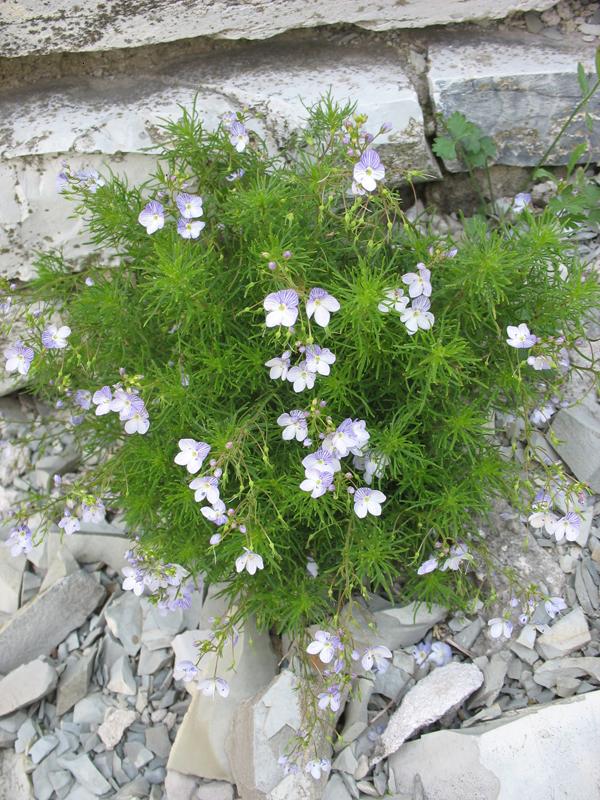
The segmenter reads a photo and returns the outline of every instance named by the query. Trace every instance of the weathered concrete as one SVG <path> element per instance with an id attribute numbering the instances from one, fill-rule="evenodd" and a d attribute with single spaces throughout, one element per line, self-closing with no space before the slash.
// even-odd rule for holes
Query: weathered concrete
<path id="1" fill-rule="evenodd" d="M 577 79 L 577 63 L 581 61 L 590 75 L 594 75 L 594 50 L 568 51 L 540 43 L 536 40 L 476 36 L 465 34 L 450 38 L 445 37 L 429 49 L 430 72 L 428 76 L 430 92 L 435 111 L 447 117 L 457 110 L 482 128 L 483 132 L 494 139 L 498 148 L 497 163 L 518 166 L 535 165 L 581 97 Z M 588 133 L 581 113 L 562 139 L 550 159 L 551 164 L 565 164 L 575 144 L 590 139 L 593 151 L 591 161 L 600 156 L 600 130 L 597 125 L 593 134 Z M 600 115 L 600 98 L 596 97 L 590 103 L 589 112 L 596 120 Z M 456 161 L 445 164 L 452 172 L 463 169 Z"/>
<path id="2" fill-rule="evenodd" d="M 234 3 L 229 0 L 158 0 L 150 4 L 141 0 L 114 0 L 110 4 L 98 0 L 7 0 L 0 9 L 0 56 L 17 56 L 35 53 L 94 51 L 181 40 L 189 37 L 208 36 L 229 39 L 265 39 L 289 30 L 347 22 L 371 30 L 388 30 L 398 28 L 420 28 L 432 25 L 476 20 L 501 18 L 513 12 L 550 8 L 555 0 L 431 0 L 425 4 L 422 0 L 379 0 L 369 3 L 358 0 L 339 0 L 333 3 L 322 0 L 240 0 Z"/>

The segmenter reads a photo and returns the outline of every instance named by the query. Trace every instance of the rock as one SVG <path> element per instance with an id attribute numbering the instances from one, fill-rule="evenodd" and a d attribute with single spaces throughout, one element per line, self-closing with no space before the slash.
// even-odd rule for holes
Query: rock
<path id="1" fill-rule="evenodd" d="M 569 408 L 561 409 L 554 417 L 551 428 L 553 434 L 558 440 L 555 446 L 557 451 L 578 480 L 588 483 L 594 492 L 600 492 L 600 407 L 589 394 L 582 402 Z"/>
<path id="2" fill-rule="evenodd" d="M 589 616 L 595 616 L 595 611 L 598 607 L 599 603 L 599 598 L 598 589 L 595 585 L 587 569 L 586 569 L 581 562 L 576 566 L 575 575 L 574 588 L 576 593 L 577 599 L 585 612 Z"/>
<path id="3" fill-rule="evenodd" d="M 333 774 L 328 782 L 323 795 L 323 800 L 352 800 L 352 796 L 349 792 L 343 780 L 339 775 Z"/>
<path id="4" fill-rule="evenodd" d="M 117 708 L 106 708 L 104 719 L 97 732 L 100 738 L 108 750 L 113 750 L 121 740 L 125 730 L 131 726 L 137 718 L 136 712 L 131 709 Z"/>
<path id="5" fill-rule="evenodd" d="M 0 544 L 0 612 L 10 614 L 16 611 L 19 607 L 19 603 L 23 573 L 25 569 L 26 561 L 24 556 L 13 557 L 10 553 L 9 549 Z"/>
<path id="6" fill-rule="evenodd" d="M 453 637 L 455 642 L 460 646 L 469 650 L 473 645 L 483 629 L 483 621 L 479 616 L 475 619 Z"/>
<path id="7" fill-rule="evenodd" d="M 347 746 L 337 755 L 332 765 L 332 769 L 354 775 L 358 765 L 358 761 L 355 754 L 352 746 Z"/>
<path id="8" fill-rule="evenodd" d="M 151 603 L 145 598 L 141 598 L 142 616 L 143 620 L 142 627 L 142 639 L 144 647 L 150 650 L 169 648 L 174 638 L 183 628 L 183 609 L 177 609 L 167 614 L 161 614 L 156 606 Z"/>
<path id="9" fill-rule="evenodd" d="M 139 741 L 127 741 L 124 746 L 124 752 L 126 757 L 135 768 L 139 770 L 147 764 L 153 759 L 153 753 L 149 750 Z"/>
<path id="10" fill-rule="evenodd" d="M 40 587 L 40 592 L 44 591 L 61 579 L 78 571 L 79 566 L 67 547 L 62 547 L 54 553 L 49 563 L 49 567 Z"/>
<path id="11" fill-rule="evenodd" d="M 467 707 L 474 708 L 484 705 L 488 707 L 494 703 L 503 686 L 509 665 L 512 659 L 512 655 L 506 651 L 501 651 L 492 655 L 488 663 L 483 668 L 484 681 L 482 687 L 473 697 Z"/>
<path id="12" fill-rule="evenodd" d="M 0 717 L 10 714 L 20 708 L 30 705 L 51 692 L 55 688 L 57 681 L 57 674 L 55 668 L 41 659 L 37 659 L 15 669 L 0 680 Z"/>
<path id="13" fill-rule="evenodd" d="M 581 683 L 581 681 L 575 678 L 563 677 L 565 678 L 558 678 L 555 686 L 553 690 L 558 696 L 564 698 L 573 696 L 577 691 Z"/>
<path id="14" fill-rule="evenodd" d="M 137 676 L 151 675 L 159 671 L 165 666 L 171 662 L 173 656 L 170 650 L 165 649 L 149 650 L 142 644 L 137 669 Z"/>
<path id="15" fill-rule="evenodd" d="M 234 788 L 231 784 L 224 782 L 209 782 L 199 786 L 193 800 L 234 800 Z"/>
<path id="16" fill-rule="evenodd" d="M 80 657 L 72 657 L 61 676 L 59 681 L 57 693 L 57 714 L 61 716 L 68 711 L 78 702 L 86 696 L 95 661 L 97 647 L 92 647 L 84 651 Z"/>
<path id="17" fill-rule="evenodd" d="M 112 634 L 121 642 L 127 654 L 131 656 L 136 656 L 141 647 L 142 613 L 140 599 L 131 592 L 125 592 L 106 607 L 105 614 L 107 625 Z"/>
<path id="18" fill-rule="evenodd" d="M 72 774 L 80 785 L 94 795 L 103 795 L 111 790 L 111 786 L 93 764 L 89 757 L 83 753 L 75 757 L 71 757 L 63 756 L 58 759 L 58 763 Z"/>
<path id="19" fill-rule="evenodd" d="M 345 710 L 344 725 L 340 739 L 340 744 L 344 745 L 352 742 L 360 736 L 367 728 L 369 723 L 368 712 L 368 707 L 371 696 L 374 690 L 374 685 L 373 681 L 366 678 L 359 678 L 356 683 L 355 692 L 355 696 L 351 697 L 348 702 Z"/>
<path id="20" fill-rule="evenodd" d="M 165 779 L 165 790 L 167 800 L 192 800 L 193 795 L 197 785 L 197 780 L 191 776 L 179 773 L 173 770 L 168 770 Z"/>
<path id="21" fill-rule="evenodd" d="M 496 163 L 518 166 L 533 166 L 552 141 L 556 132 L 573 109 L 573 96 L 580 96 L 577 81 L 577 61 L 582 62 L 589 75 L 593 74 L 593 48 L 572 52 L 539 41 L 525 41 L 461 32 L 453 37 L 447 35 L 429 47 L 429 86 L 435 112 L 447 117 L 456 111 L 463 113 L 468 120 L 480 126 L 484 134 L 492 137 L 497 146 Z M 575 144 L 589 136 L 582 120 L 571 125 L 552 154 L 551 164 L 565 164 Z M 595 152 L 600 145 L 600 133 L 595 133 L 591 138 L 591 148 Z M 579 446 L 567 436 L 560 436 L 569 442 L 569 452 L 576 453 Z M 462 170 L 462 166 L 455 161 L 446 163 L 447 168 L 453 171 Z M 596 99 L 590 108 L 592 115 L 600 109 L 600 100 Z M 584 459 L 582 447 L 578 457 L 581 464 Z M 597 453 L 591 463 L 599 463 Z M 589 440 L 583 440 L 582 444 L 590 444 Z"/>
<path id="22" fill-rule="evenodd" d="M 552 798 L 591 798 L 596 796 L 600 778 L 600 762 L 595 756 L 600 745 L 598 723 L 600 711 L 600 691 L 506 715 L 499 720 L 475 726 L 466 730 L 445 730 L 426 734 L 416 741 L 406 743 L 389 761 L 397 791 L 410 794 L 415 776 L 420 775 L 427 800 L 510 800 L 526 796 L 528 800 L 548 800 Z M 572 765 L 574 769 L 565 769 L 566 764 Z"/>
<path id="23" fill-rule="evenodd" d="M 75 471 L 79 465 L 81 458 L 81 454 L 73 450 L 66 450 L 62 452 L 63 453 L 44 456 L 38 459 L 35 465 L 37 469 L 44 470 L 52 476 L 56 474 L 61 476 L 67 473 Z"/>
<path id="24" fill-rule="evenodd" d="M 411 736 L 422 728 L 436 721 L 446 714 L 457 709 L 467 698 L 481 686 L 484 677 L 481 671 L 473 664 L 455 662 L 436 668 L 407 693 L 400 706 L 392 716 L 377 748 L 373 763 L 377 763 L 383 758 L 393 753 Z"/>
<path id="25" fill-rule="evenodd" d="M 413 657 L 401 651 L 397 651 L 393 653 L 392 662 L 386 671 L 377 673 L 374 684 L 374 691 L 390 699 L 397 700 L 400 694 L 407 684 L 415 670 L 415 662 Z"/>
<path id="26" fill-rule="evenodd" d="M 452 0 L 424 7 L 419 0 L 406 0 L 400 6 L 392 0 L 381 2 L 375 7 L 366 7 L 358 0 L 348 0 L 333 4 L 320 0 L 270 0 L 232 5 L 225 0 L 202 4 L 191 8 L 182 0 L 171 0 L 169 7 L 143 8 L 134 5 L 114 6 L 107 15 L 106 8 L 97 0 L 84 0 L 80 7 L 80 16 L 69 14 L 69 7 L 65 0 L 37 1 L 13 12 L 9 7 L 1 17 L 0 56 L 14 56 L 37 53 L 93 51 L 135 47 L 203 36 L 227 39 L 266 39 L 289 30 L 344 23 L 376 31 L 400 28 L 421 28 L 433 25 L 487 19 L 498 19 L 515 12 L 549 8 L 554 0 L 467 0 Z"/>
<path id="27" fill-rule="evenodd" d="M 328 44 L 300 42 L 295 46 L 288 42 L 194 57 L 193 62 L 168 66 L 162 62 L 157 74 L 147 71 L 107 78 L 81 78 L 75 87 L 70 80 L 52 90 L 42 88 L 0 100 L 0 152 L 4 159 L 0 172 L 0 206 L 4 209 L 0 235 L 11 246 L 0 250 L 0 273 L 29 279 L 33 275 L 32 251 L 44 245 L 62 247 L 66 259 L 82 259 L 91 249 L 81 220 L 69 219 L 71 205 L 56 193 L 55 177 L 61 170 L 61 154 L 67 154 L 74 170 L 86 168 L 105 169 L 106 156 L 112 156 L 114 169 L 136 183 L 146 181 L 155 164 L 148 150 L 157 148 L 163 135 L 159 128 L 161 121 L 180 118 L 182 106 L 191 107 L 197 94 L 207 128 L 213 130 L 226 110 L 254 108 L 261 117 L 252 124 L 273 152 L 306 120 L 306 108 L 322 97 L 324 87 L 331 86 L 336 98 L 356 100 L 361 111 L 369 115 L 369 128 L 375 132 L 389 119 L 395 128 L 377 140 L 389 179 L 416 168 L 433 177 L 440 177 L 438 165 L 429 151 L 417 92 L 406 75 L 396 50 L 384 44 L 374 47 L 333 48 Z M 69 548 L 86 538 L 77 534 L 69 538 Z"/>
<path id="28" fill-rule="evenodd" d="M 38 764 L 58 746 L 59 742 L 58 737 L 51 734 L 39 738 L 30 750 L 28 755 L 34 764 Z"/>
<path id="29" fill-rule="evenodd" d="M 537 649 L 544 659 L 561 658 L 583 647 L 591 641 L 591 637 L 587 621 L 581 608 L 577 608 L 554 622 L 551 628 L 539 637 L 537 641 Z"/>
<path id="30" fill-rule="evenodd" d="M 225 747 L 231 724 L 238 708 L 242 702 L 264 688 L 275 674 L 276 658 L 273 652 L 268 634 L 264 632 L 258 632 L 253 621 L 248 619 L 231 654 L 231 648 L 227 646 L 222 662 L 217 665 L 217 674 L 229 683 L 230 692 L 227 698 L 210 698 L 197 691 L 179 729 L 168 762 L 168 769 L 208 779 L 234 781 Z M 214 654 L 206 654 L 201 665 L 205 675 L 212 675 L 215 670 Z M 235 671 L 229 668 L 231 658 L 235 659 Z"/>
<path id="31" fill-rule="evenodd" d="M 137 692 L 137 687 L 128 657 L 125 654 L 115 661 L 110 670 L 110 679 L 107 687 L 109 691 L 126 695 L 135 695 Z"/>
<path id="32" fill-rule="evenodd" d="M 537 668 L 534 672 L 533 678 L 536 683 L 547 688 L 553 688 L 556 684 L 558 680 L 565 678 L 576 678 L 586 674 L 592 676 L 596 681 L 600 682 L 600 657 L 564 657 L 566 658 L 552 659 L 547 661 Z"/>
<path id="33" fill-rule="evenodd" d="M 25 768 L 26 760 L 22 755 L 18 755 L 9 750 L 0 750 L 0 798 L 4 798 L 7 800 L 34 800 L 34 796 L 32 790 Z"/>
<path id="34" fill-rule="evenodd" d="M 162 758 L 168 758 L 171 747 L 171 743 L 166 725 L 154 725 L 146 729 L 145 736 L 146 746 L 156 755 Z"/>
<path id="35" fill-rule="evenodd" d="M 61 548 L 67 549 L 78 563 L 85 564 L 102 562 L 119 572 L 128 563 L 124 555 L 131 546 L 131 542 L 121 529 L 107 522 L 99 524 L 81 522 L 81 530 L 70 536 L 61 536 L 57 533 L 51 532 L 47 538 L 48 544 L 48 557 L 50 561 Z"/>
<path id="36" fill-rule="evenodd" d="M 380 643 L 384 642 L 391 650 L 412 645 L 422 640 L 432 627 L 446 618 L 447 610 L 440 606 L 433 605 L 429 608 L 424 604 L 412 603 L 406 606 L 379 611 L 374 614 L 375 620 L 380 638 Z"/>
<path id="37" fill-rule="evenodd" d="M 0 629 L 0 673 L 6 673 L 20 664 L 32 660 L 38 656 L 48 655 L 73 630 L 81 626 L 105 596 L 105 590 L 86 571 L 79 571 L 60 580 L 12 616 Z"/>
<path id="38" fill-rule="evenodd" d="M 89 695 L 76 703 L 73 710 L 73 722 L 78 725 L 100 725 L 104 720 L 107 707 L 112 705 L 111 701 L 105 696 L 98 692 Z"/>

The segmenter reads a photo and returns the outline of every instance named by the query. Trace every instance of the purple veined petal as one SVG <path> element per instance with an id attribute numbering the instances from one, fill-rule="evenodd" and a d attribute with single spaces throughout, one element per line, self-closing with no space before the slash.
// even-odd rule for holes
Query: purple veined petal
<path id="1" fill-rule="evenodd" d="M 371 149 L 365 150 L 360 159 L 359 162 L 363 168 L 367 168 L 376 169 L 381 166 L 381 160 L 378 154 L 375 150 Z"/>

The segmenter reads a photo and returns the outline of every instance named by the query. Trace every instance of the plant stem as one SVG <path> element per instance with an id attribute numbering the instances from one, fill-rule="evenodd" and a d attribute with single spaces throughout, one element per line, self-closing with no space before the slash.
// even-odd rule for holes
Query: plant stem
<path id="1" fill-rule="evenodd" d="M 535 167 L 534 172 L 545 164 L 546 160 L 553 151 L 567 129 L 575 117 L 579 112 L 589 101 L 600 86 L 600 79 L 597 79 L 595 83 L 583 97 L 579 104 L 575 108 L 565 122 L 556 136 L 538 162 Z"/>

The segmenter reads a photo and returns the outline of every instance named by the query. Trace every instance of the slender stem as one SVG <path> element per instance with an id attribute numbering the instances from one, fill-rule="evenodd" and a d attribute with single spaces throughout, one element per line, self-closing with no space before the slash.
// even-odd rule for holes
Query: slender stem
<path id="1" fill-rule="evenodd" d="M 597 79 L 596 81 L 589 91 L 585 94 L 580 102 L 567 119 L 556 136 L 538 162 L 535 167 L 534 171 L 543 166 L 549 156 L 555 148 L 557 144 L 575 117 L 579 112 L 588 102 L 600 86 L 600 79 Z"/>

